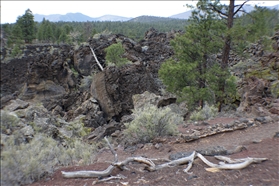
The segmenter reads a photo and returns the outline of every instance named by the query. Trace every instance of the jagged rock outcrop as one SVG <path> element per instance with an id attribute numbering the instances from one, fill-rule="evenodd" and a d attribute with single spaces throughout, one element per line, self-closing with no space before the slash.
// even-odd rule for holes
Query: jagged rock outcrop
<path id="1" fill-rule="evenodd" d="M 242 112 L 249 113 L 255 116 L 264 116 L 274 114 L 279 116 L 279 108 L 277 102 L 279 95 L 279 72 L 279 51 L 277 47 L 279 44 L 279 32 L 277 32 L 273 38 L 272 36 L 273 43 L 272 45 L 275 51 L 269 52 L 264 51 L 260 43 L 253 44 L 246 51 L 250 56 L 248 60 L 243 59 L 244 61 L 240 60 L 237 64 L 232 67 L 232 71 L 239 77 L 242 79 L 239 82 L 238 94 L 241 96 L 240 100 L 241 102 L 238 108 L 238 112 Z"/>
<path id="2" fill-rule="evenodd" d="M 74 88 L 76 83 L 76 79 L 74 78 L 69 66 L 72 61 L 72 47 L 67 45 L 26 45 L 22 57 L 18 58 L 14 58 L 9 61 L 5 61 L 1 63 L 1 96 L 12 94 L 16 91 L 20 91 L 19 97 L 26 100 L 35 98 L 39 100 L 43 100 L 47 97 L 59 96 L 62 97 L 65 93 L 69 92 L 71 88 Z"/>
<path id="3" fill-rule="evenodd" d="M 18 98 L 22 100 L 37 102 L 42 102 L 45 108 L 54 114 L 63 117 L 68 121 L 76 117 L 75 110 L 83 110 L 78 108 L 86 104 L 81 104 L 90 99 L 89 89 L 87 86 L 87 92 L 83 93 L 80 91 L 78 87 L 81 81 L 82 76 L 76 71 L 74 64 L 74 50 L 72 46 L 66 45 L 26 45 L 21 57 L 8 60 L 8 57 L 2 56 L 6 59 L 1 64 L 1 109 L 12 100 Z M 99 108 L 98 103 L 96 103 L 97 107 L 92 107 L 92 109 L 87 108 L 81 113 L 86 115 L 86 125 L 91 126 L 98 126 L 104 124 L 103 115 Z M 91 119 L 96 116 L 96 119 Z M 88 113 L 92 111 L 91 115 Z"/>
<path id="4" fill-rule="evenodd" d="M 82 45 L 77 48 L 67 45 L 52 45 L 48 44 L 36 45 L 28 45 L 24 46 L 23 53 L 16 58 L 9 58 L 10 51 L 4 48 L 1 52 L 1 92 L 1 109 L 12 100 L 19 99 L 29 101 L 42 102 L 45 108 L 53 114 L 64 118 L 65 120 L 70 121 L 81 113 L 86 116 L 85 125 L 90 126 L 95 128 L 106 123 L 105 117 L 108 120 L 114 116 L 119 119 L 123 115 L 129 114 L 132 107 L 133 109 L 132 94 L 139 94 L 148 91 L 158 94 L 162 84 L 158 79 L 158 70 L 162 62 L 173 54 L 173 52 L 169 44 L 171 39 L 176 35 L 182 32 L 172 31 L 168 33 L 160 33 L 156 30 L 152 28 L 147 31 L 143 40 L 137 42 L 120 34 L 102 34 L 97 38 L 93 38 L 88 41 L 89 45 Z M 124 56 L 134 63 L 121 68 L 111 67 L 107 67 L 104 72 L 100 72 L 100 70 L 96 63 L 89 46 L 93 48 L 99 61 L 103 67 L 106 67 L 105 60 L 105 48 L 116 42 L 121 42 L 125 50 Z M 93 80 L 93 88 L 89 89 Z M 97 101 L 91 102 L 95 97 Z"/>

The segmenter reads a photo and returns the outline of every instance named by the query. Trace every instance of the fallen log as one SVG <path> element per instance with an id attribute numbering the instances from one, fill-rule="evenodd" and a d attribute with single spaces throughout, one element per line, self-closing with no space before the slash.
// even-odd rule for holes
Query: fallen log
<path id="1" fill-rule="evenodd" d="M 106 169 L 102 171 L 79 171 L 69 172 L 61 171 L 63 178 L 88 178 L 105 177 L 110 176 L 114 168 L 118 167 L 122 170 L 128 168 L 124 167 L 131 162 L 138 162 L 146 165 L 148 167 L 144 168 L 149 171 L 156 171 L 163 168 L 172 167 L 188 163 L 188 166 L 183 170 L 185 173 L 192 174 L 188 172 L 191 168 L 195 158 L 200 158 L 204 163 L 211 168 L 206 168 L 207 171 L 214 172 L 220 171 L 222 169 L 229 169 L 233 170 L 237 169 L 242 169 L 246 167 L 252 163 L 258 163 L 267 160 L 267 158 L 249 158 L 251 157 L 240 159 L 232 159 L 227 157 L 221 156 L 215 156 L 215 158 L 224 161 L 217 164 L 211 162 L 207 160 L 204 156 L 194 150 L 189 156 L 180 158 L 172 161 L 167 161 L 169 162 L 157 165 L 151 160 L 159 160 L 157 159 L 151 159 L 143 157 L 129 157 L 125 160 L 121 162 L 118 162 L 118 156 L 109 142 L 105 136 L 105 139 L 111 151 L 114 156 L 114 162 Z M 113 177 L 116 178 L 118 177 Z"/>
<path id="2" fill-rule="evenodd" d="M 185 171 L 183 172 L 188 172 L 188 171 L 191 167 L 192 166 L 192 162 L 193 162 L 196 155 L 196 154 L 195 150 L 191 155 L 186 157 L 175 160 L 159 165 L 147 168 L 149 169 L 147 170 L 154 171 L 164 168 L 169 167 L 173 167 L 178 165 L 187 164 L 185 163 L 189 162 L 189 164 L 187 168 L 183 170 Z"/>
<path id="3" fill-rule="evenodd" d="M 64 178 L 93 178 L 104 177 L 109 176 L 115 167 L 116 166 L 110 165 L 108 168 L 102 171 L 79 171 L 69 172 L 61 171 L 62 174 Z"/>

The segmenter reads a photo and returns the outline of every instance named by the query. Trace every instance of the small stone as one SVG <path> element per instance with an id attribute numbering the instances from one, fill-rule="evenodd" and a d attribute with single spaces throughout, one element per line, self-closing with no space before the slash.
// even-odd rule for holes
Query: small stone
<path id="1" fill-rule="evenodd" d="M 265 119 L 264 117 L 259 117 L 255 118 L 255 121 L 258 121 L 262 123 L 266 120 Z"/>
<path id="2" fill-rule="evenodd" d="M 143 144 L 137 144 L 137 148 L 141 149 L 145 146 Z"/>
<path id="3" fill-rule="evenodd" d="M 276 132 L 274 136 L 272 137 L 276 138 L 279 138 L 279 132 Z"/>
<path id="4" fill-rule="evenodd" d="M 147 150 L 151 149 L 153 145 L 152 143 L 147 143 L 144 145 L 144 149 Z"/>
<path id="5" fill-rule="evenodd" d="M 156 143 L 154 147 L 157 149 L 161 148 L 162 147 L 162 143 Z"/>
<path id="6" fill-rule="evenodd" d="M 116 130 L 115 132 L 111 134 L 111 137 L 118 137 L 120 134 L 120 130 Z"/>
<path id="7" fill-rule="evenodd" d="M 169 157 L 170 160 L 175 160 L 185 157 L 189 156 L 194 152 L 177 152 L 179 153 L 171 154 Z"/>
<path id="8" fill-rule="evenodd" d="M 257 144 L 261 142 L 263 140 L 253 140 L 252 143 Z"/>
<path id="9" fill-rule="evenodd" d="M 265 119 L 265 123 L 269 123 L 274 121 L 273 120 L 270 116 L 265 116 L 264 119 Z"/>
<path id="10" fill-rule="evenodd" d="M 249 120 L 245 118 L 241 118 L 238 120 L 242 123 L 248 123 L 249 121 Z"/>
<path id="11" fill-rule="evenodd" d="M 194 179 L 199 177 L 195 175 L 192 175 L 188 177 L 188 180 Z"/>
<path id="12" fill-rule="evenodd" d="M 31 136 L 34 135 L 34 131 L 32 127 L 30 126 L 26 126 L 23 128 L 19 130 L 21 131 L 23 135 L 27 136 Z"/>
<path id="13" fill-rule="evenodd" d="M 10 129 L 7 129 L 6 132 L 6 134 L 10 135 L 12 132 Z"/>
<path id="14" fill-rule="evenodd" d="M 253 126 L 255 124 L 252 122 L 250 122 L 246 125 L 249 127 Z"/>
<path id="15" fill-rule="evenodd" d="M 205 126 L 209 125 L 209 123 L 204 121 L 203 121 L 199 123 L 197 122 L 195 122 L 195 125 L 200 126 Z"/>

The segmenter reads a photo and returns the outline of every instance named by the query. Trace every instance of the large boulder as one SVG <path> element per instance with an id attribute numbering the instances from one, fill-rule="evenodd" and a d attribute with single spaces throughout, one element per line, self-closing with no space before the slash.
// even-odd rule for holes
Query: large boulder
<path id="1" fill-rule="evenodd" d="M 99 73 L 95 75 L 91 88 L 91 92 L 93 96 L 97 99 L 100 104 L 101 108 L 105 113 L 108 119 L 110 119 L 113 117 L 120 119 L 121 116 L 131 113 L 131 109 L 135 106 L 133 106 L 132 96 L 135 94 L 140 94 L 145 91 L 149 91 L 153 93 L 159 93 L 160 88 L 156 80 L 150 72 L 142 65 L 136 65 L 126 65 L 119 68 L 115 67 L 107 67 L 104 71 Z"/>

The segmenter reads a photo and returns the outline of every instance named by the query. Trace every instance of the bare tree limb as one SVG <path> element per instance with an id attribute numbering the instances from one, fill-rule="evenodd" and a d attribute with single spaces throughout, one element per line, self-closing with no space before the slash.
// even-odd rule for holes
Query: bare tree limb
<path id="1" fill-rule="evenodd" d="M 234 15 L 238 13 L 238 11 L 250 0 L 246 0 L 245 2 L 241 4 L 237 10 L 233 13 L 233 16 L 236 16 Z"/>
<path id="2" fill-rule="evenodd" d="M 216 8 L 217 7 L 212 4 L 209 4 L 209 5 L 212 9 L 214 11 L 226 17 L 228 17 L 228 14 L 227 14 Z"/>
<path id="3" fill-rule="evenodd" d="M 109 176 L 111 177 L 101 179 L 93 182 L 92 185 L 102 182 L 111 181 L 109 180 L 116 179 L 125 179 L 126 177 L 122 175 L 118 175 L 116 176 Z"/>
<path id="4" fill-rule="evenodd" d="M 114 156 L 114 161 L 115 163 L 118 162 L 118 156 L 115 151 L 106 137 L 104 137 L 104 138 L 108 145 L 111 151 Z"/>
<path id="5" fill-rule="evenodd" d="M 246 167 L 252 163 L 259 162 L 267 160 L 266 158 L 249 158 L 234 160 L 229 159 L 231 158 L 222 157 L 227 161 L 233 162 L 237 162 L 238 163 L 227 164 L 223 162 L 220 164 L 215 164 L 208 161 L 205 157 L 198 153 L 197 154 L 197 155 L 202 161 L 213 169 L 207 169 L 205 170 L 212 171 L 216 171 L 218 169 L 232 169 L 230 170 L 237 169 L 242 169 Z M 221 156 L 217 156 L 218 160 Z"/>
<path id="6" fill-rule="evenodd" d="M 127 159 L 121 162 L 114 163 L 113 165 L 118 167 L 122 169 L 122 167 L 128 164 L 129 163 L 134 161 L 148 165 L 150 167 L 155 167 L 155 164 L 150 160 L 146 158 L 142 157 L 128 157 Z"/>
<path id="7" fill-rule="evenodd" d="M 222 156 L 214 156 L 215 158 L 229 163 L 239 163 L 249 160 L 247 159 L 252 159 L 254 163 L 257 163 L 267 160 L 267 158 L 251 158 L 247 157 L 249 158 L 237 159 L 232 159 L 228 157 Z"/>
<path id="8" fill-rule="evenodd" d="M 153 169 L 153 167 L 150 167 L 149 170 L 152 171 L 158 170 L 166 167 L 171 167 L 187 163 L 188 162 L 193 162 L 195 157 L 196 157 L 196 153 L 195 151 L 189 156 L 185 157 L 175 160 L 159 165 L 155 166 L 154 168 L 156 169 Z M 186 171 L 190 170 L 187 167 Z"/>
<path id="9" fill-rule="evenodd" d="M 115 167 L 116 166 L 110 165 L 108 168 L 103 171 L 79 171 L 69 172 L 61 171 L 63 177 L 66 178 L 91 178 L 102 177 L 100 176 L 104 177 L 109 176 Z"/>
<path id="10" fill-rule="evenodd" d="M 91 50 L 92 53 L 95 59 L 95 60 L 97 63 L 99 67 L 102 71 L 104 70 L 102 66 L 98 60 L 93 49 L 90 45 L 88 45 Z"/>

